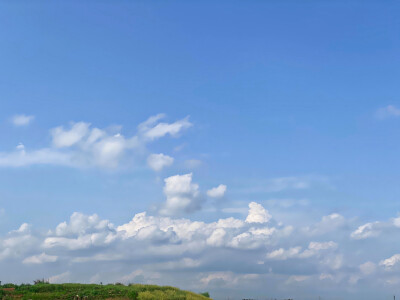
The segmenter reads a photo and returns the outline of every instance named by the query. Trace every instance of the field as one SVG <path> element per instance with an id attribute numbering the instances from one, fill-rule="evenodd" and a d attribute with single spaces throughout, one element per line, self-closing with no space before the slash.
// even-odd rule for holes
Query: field
<path id="1" fill-rule="evenodd" d="M 188 291 L 184 291 L 174 287 L 165 286 L 134 284 L 127 285 L 117 284 L 100 285 L 94 284 L 77 284 L 73 283 L 67 284 L 56 284 L 40 283 L 35 285 L 25 284 L 20 285 L 8 284 L 0 286 L 0 299 L 19 299 L 26 300 L 30 299 L 34 300 L 57 299 L 83 300 L 84 299 L 110 299 L 129 300 L 127 299 L 150 300 L 168 299 L 175 300 L 210 300 L 208 293 L 198 294 Z"/>

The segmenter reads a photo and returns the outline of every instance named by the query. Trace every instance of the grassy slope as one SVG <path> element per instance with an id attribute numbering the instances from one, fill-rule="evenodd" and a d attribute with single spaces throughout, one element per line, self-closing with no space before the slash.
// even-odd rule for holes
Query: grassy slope
<path id="1" fill-rule="evenodd" d="M 188 291 L 184 291 L 177 288 L 164 286 L 133 284 L 128 286 L 120 285 L 72 284 L 38 284 L 36 285 L 8 285 L 0 287 L 0 299 L 13 299 L 17 298 L 26 300 L 30 299 L 34 300 L 57 299 L 68 299 L 72 300 L 75 296 L 79 295 L 80 299 L 118 299 L 122 300 L 133 299 L 143 300 L 152 299 L 157 300 L 161 299 L 181 300 L 209 300 L 211 299 Z M 3 287 L 15 287 L 15 291 L 3 291 Z"/>

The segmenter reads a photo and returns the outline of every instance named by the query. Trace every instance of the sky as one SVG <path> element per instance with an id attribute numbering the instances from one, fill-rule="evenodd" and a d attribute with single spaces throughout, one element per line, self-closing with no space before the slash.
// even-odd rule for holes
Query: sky
<path id="1" fill-rule="evenodd" d="M 399 97 L 400 55 L 399 1 L 317 1 L 313 0 L 295 1 L 222 1 L 5 1 L 0 5 L 0 281 L 20 283 L 46 277 L 52 282 L 112 283 L 116 282 L 166 284 L 198 292 L 209 291 L 214 299 L 268 298 L 323 299 L 392 299 L 394 294 L 400 295 L 400 155 L 400 101 Z"/>

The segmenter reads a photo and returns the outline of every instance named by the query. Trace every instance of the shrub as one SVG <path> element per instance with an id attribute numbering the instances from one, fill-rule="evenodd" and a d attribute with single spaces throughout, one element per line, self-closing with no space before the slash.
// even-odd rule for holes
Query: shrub
<path id="1" fill-rule="evenodd" d="M 136 291 L 131 291 L 128 293 L 128 297 L 131 299 L 135 299 L 134 300 L 138 299 L 138 292 Z"/>
<path id="2" fill-rule="evenodd" d="M 37 284 L 49 284 L 49 281 L 44 279 L 45 278 L 41 279 L 34 280 L 34 284 L 36 285 Z"/>
<path id="3" fill-rule="evenodd" d="M 199 294 L 203 296 L 209 298 L 210 298 L 210 296 L 209 292 L 206 292 Z"/>

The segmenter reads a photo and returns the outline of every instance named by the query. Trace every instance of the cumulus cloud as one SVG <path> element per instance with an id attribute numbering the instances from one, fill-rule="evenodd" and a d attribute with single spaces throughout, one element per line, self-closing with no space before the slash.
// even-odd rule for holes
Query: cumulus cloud
<path id="1" fill-rule="evenodd" d="M 202 197 L 200 196 L 199 185 L 192 182 L 192 172 L 184 175 L 177 175 L 169 177 L 164 180 L 165 184 L 164 189 L 164 193 L 166 197 L 166 201 L 160 211 L 161 215 L 179 215 L 179 214 L 192 212 L 197 210 L 201 208 Z"/>
<path id="2" fill-rule="evenodd" d="M 35 117 L 33 115 L 29 115 L 19 114 L 21 115 L 16 115 L 12 117 L 12 123 L 16 126 L 24 126 L 28 125 L 33 121 Z"/>
<path id="3" fill-rule="evenodd" d="M 215 198 L 220 198 L 224 196 L 228 186 L 221 184 L 220 185 L 211 189 L 207 191 L 207 195 L 210 197 Z"/>
<path id="4" fill-rule="evenodd" d="M 50 146 L 44 148 L 31 150 L 22 144 L 18 145 L 16 151 L 6 152 L 0 152 L 0 166 L 7 167 L 19 167 L 37 164 L 57 165 L 81 168 L 89 167 L 112 168 L 116 168 L 126 161 L 128 154 L 132 156 L 150 142 L 168 135 L 176 137 L 185 129 L 193 125 L 185 118 L 172 123 L 158 122 L 166 116 L 162 115 L 157 115 L 140 124 L 136 135 L 126 137 L 118 132 L 116 133 L 109 129 L 101 129 L 93 126 L 89 123 L 83 122 L 72 123 L 68 126 L 59 126 L 50 130 L 52 141 Z M 162 166 L 166 166 L 171 163 L 171 157 L 167 156 L 150 157 L 151 166 L 158 169 Z"/>
<path id="5" fill-rule="evenodd" d="M 86 215 L 76 212 L 71 215 L 69 221 L 62 222 L 53 229 L 44 234 L 33 233 L 29 224 L 23 224 L 16 230 L 10 232 L 9 237 L 1 241 L 1 253 L 6 253 L 17 257 L 21 257 L 24 264 L 40 264 L 68 260 L 75 263 L 81 263 L 93 261 L 122 260 L 133 259 L 137 256 L 178 256 L 184 253 L 188 255 L 205 251 L 209 248 L 246 249 L 259 249 L 267 247 L 275 235 L 281 235 L 281 228 L 269 227 L 265 225 L 248 224 L 242 220 L 233 218 L 221 219 L 215 222 L 207 223 L 185 219 L 175 219 L 167 217 L 148 216 L 145 212 L 136 214 L 130 222 L 116 227 L 107 220 L 102 219 L 97 215 Z M 199 265 L 199 261 L 194 262 L 193 258 L 189 257 L 184 261 L 187 267 L 195 267 Z M 145 247 L 130 254 L 129 249 L 136 244 Z M 30 252 L 35 252 L 40 254 L 24 256 Z M 254 212 L 249 211 L 249 215 Z"/>
<path id="6" fill-rule="evenodd" d="M 255 202 L 251 202 L 250 204 L 249 202 L 249 213 L 246 219 L 247 224 L 248 223 L 266 223 L 271 219 L 271 215 L 269 213 L 262 205 Z"/>
<path id="7" fill-rule="evenodd" d="M 175 159 L 167 155 L 161 153 L 159 154 L 152 154 L 148 156 L 147 162 L 150 167 L 151 168 L 155 171 L 160 171 L 165 167 L 171 166 L 173 164 L 174 160 Z"/>
<path id="8" fill-rule="evenodd" d="M 116 237 L 114 225 L 107 220 L 101 220 L 96 214 L 88 216 L 81 213 L 74 212 L 71 216 L 69 222 L 63 222 L 58 225 L 54 231 L 50 231 L 47 237 L 44 239 L 43 244 L 44 249 L 59 248 L 64 248 L 72 250 L 85 249 L 92 247 L 99 246 L 113 242 Z"/>
<path id="9" fill-rule="evenodd" d="M 36 247 L 38 243 L 38 239 L 32 235 L 31 231 L 31 227 L 28 223 L 24 223 L 16 230 L 10 231 L 5 238 L 0 240 L 0 260 L 8 259 L 21 256 L 27 253 L 32 249 Z"/>

